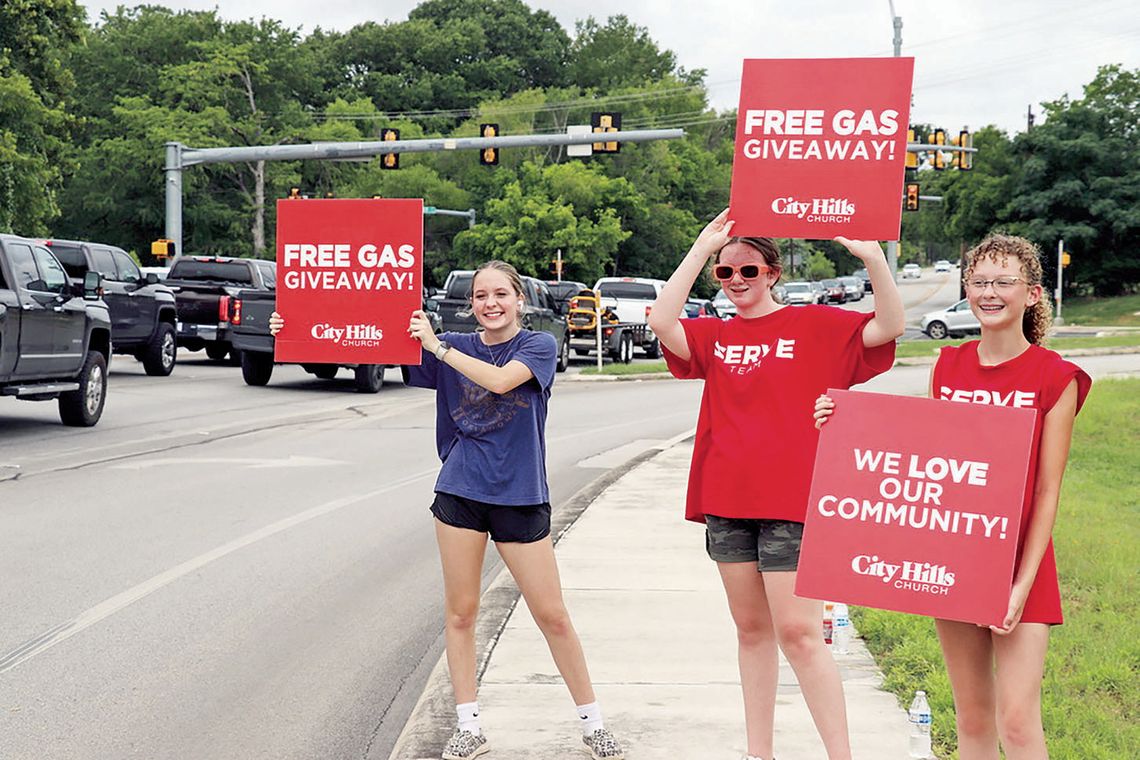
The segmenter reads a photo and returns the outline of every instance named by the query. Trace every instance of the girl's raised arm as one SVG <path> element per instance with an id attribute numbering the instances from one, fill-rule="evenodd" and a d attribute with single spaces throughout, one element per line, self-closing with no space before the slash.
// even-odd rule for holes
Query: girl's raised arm
<path id="1" fill-rule="evenodd" d="M 649 319 L 649 326 L 661 343 L 680 359 L 688 361 L 691 357 L 685 333 L 680 320 L 684 305 L 695 282 L 710 257 L 714 256 L 729 240 L 734 222 L 728 219 L 729 210 L 725 209 L 706 225 L 663 288 L 652 307 Z"/>

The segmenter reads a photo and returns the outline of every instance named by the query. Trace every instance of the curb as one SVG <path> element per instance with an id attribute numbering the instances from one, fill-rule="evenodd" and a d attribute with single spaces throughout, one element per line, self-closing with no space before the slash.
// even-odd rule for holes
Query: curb
<path id="1" fill-rule="evenodd" d="M 414 706 L 389 755 L 387 760 L 434 760 L 453 731 L 455 718 L 453 700 L 444 652 L 433 667 L 421 695 Z M 499 639 L 517 605 L 521 595 L 508 569 L 504 565 L 480 597 L 480 610 L 476 630 L 476 678 L 480 682 Z M 628 473 L 668 449 L 693 437 L 696 431 L 691 429 L 644 452 L 604 473 L 578 491 L 552 513 L 551 535 L 555 546 L 586 509 L 606 490 Z"/>

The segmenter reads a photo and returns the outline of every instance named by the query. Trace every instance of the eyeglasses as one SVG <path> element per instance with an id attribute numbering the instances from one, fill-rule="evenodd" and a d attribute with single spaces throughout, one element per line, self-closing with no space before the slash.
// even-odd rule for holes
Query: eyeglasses
<path id="1" fill-rule="evenodd" d="M 973 278 L 966 281 L 966 287 L 974 291 L 981 292 L 989 285 L 993 285 L 995 292 L 1005 292 L 1011 290 L 1019 282 L 1025 281 L 1021 277 L 999 277 L 992 279 Z"/>
<path id="2" fill-rule="evenodd" d="M 754 279 L 764 272 L 768 272 L 769 268 L 767 265 L 745 264 L 738 268 L 731 265 L 723 264 L 718 264 L 713 269 L 713 274 L 716 279 L 722 281 L 730 280 L 738 271 L 742 278 L 747 280 Z"/>

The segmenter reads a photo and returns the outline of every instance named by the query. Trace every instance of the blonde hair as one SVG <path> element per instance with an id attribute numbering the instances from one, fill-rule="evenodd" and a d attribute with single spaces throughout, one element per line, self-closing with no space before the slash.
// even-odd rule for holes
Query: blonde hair
<path id="1" fill-rule="evenodd" d="M 963 280 L 969 280 L 978 262 L 986 258 L 1000 266 L 1006 265 L 1011 258 L 1019 262 L 1028 286 L 1043 286 L 1043 274 L 1040 249 L 1032 242 L 1022 237 L 993 232 L 966 254 L 966 264 L 963 270 Z M 1023 315 L 1022 328 L 1026 339 L 1031 343 L 1043 346 L 1054 316 L 1048 292 L 1043 288 L 1037 303 L 1028 307 Z"/>

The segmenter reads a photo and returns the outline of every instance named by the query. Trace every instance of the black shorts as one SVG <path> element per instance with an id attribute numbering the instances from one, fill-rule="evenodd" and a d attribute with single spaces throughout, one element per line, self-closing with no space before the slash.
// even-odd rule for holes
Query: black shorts
<path id="1" fill-rule="evenodd" d="M 549 503 L 530 505 L 498 505 L 486 503 L 447 493 L 437 492 L 430 510 L 437 520 L 449 526 L 486 533 L 496 542 L 531 543 L 542 539 L 549 535 L 551 527 L 551 507 Z"/>
<path id="2" fill-rule="evenodd" d="M 711 559 L 718 562 L 756 562 L 759 572 L 793 571 L 797 569 L 804 524 L 784 520 L 725 518 L 706 514 L 706 548 Z"/>

